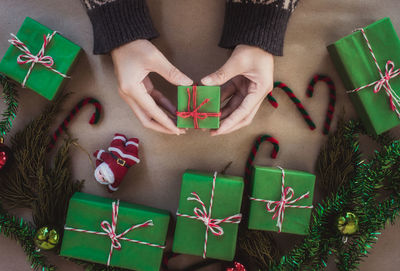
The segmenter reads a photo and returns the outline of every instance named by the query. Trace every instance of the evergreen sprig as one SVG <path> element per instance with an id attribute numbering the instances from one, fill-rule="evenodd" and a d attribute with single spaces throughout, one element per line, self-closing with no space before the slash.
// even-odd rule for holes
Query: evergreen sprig
<path id="1" fill-rule="evenodd" d="M 0 209 L 0 232 L 6 237 L 11 238 L 15 240 L 20 244 L 24 251 L 27 256 L 27 258 L 30 263 L 33 270 L 50 271 L 55 270 L 55 266 L 51 265 L 47 263 L 45 257 L 37 251 L 34 241 L 35 229 L 31 223 L 25 221 L 21 218 L 16 217 L 6 213 L 4 210 Z"/>
<path id="2" fill-rule="evenodd" d="M 0 188 L 0 200 L 4 206 L 11 208 L 27 208 L 32 209 L 33 220 L 37 228 L 45 226 L 54 228 L 60 233 L 62 233 L 65 222 L 66 213 L 69 200 L 73 193 L 81 190 L 82 182 L 73 181 L 70 166 L 70 158 L 68 154 L 69 149 L 73 141 L 69 139 L 64 142 L 63 146 L 59 149 L 54 158 L 52 164 L 48 151 L 48 147 L 50 140 L 50 129 L 58 112 L 59 112 L 61 105 L 67 95 L 62 95 L 57 98 L 45 108 L 41 115 L 32 121 L 21 131 L 17 132 L 11 140 L 12 144 L 12 152 L 14 158 L 8 170 L 0 172 L 0 178 L 2 185 Z"/>
<path id="3" fill-rule="evenodd" d="M 7 108 L 6 109 L 1 115 L 2 115 L 2 119 L 0 122 L 0 137 L 4 137 L 8 131 L 12 129 L 12 123 L 15 118 L 18 108 L 18 96 L 14 86 L 4 75 L 0 74 L 0 83 L 3 87 L 3 90 L 2 97 Z"/>

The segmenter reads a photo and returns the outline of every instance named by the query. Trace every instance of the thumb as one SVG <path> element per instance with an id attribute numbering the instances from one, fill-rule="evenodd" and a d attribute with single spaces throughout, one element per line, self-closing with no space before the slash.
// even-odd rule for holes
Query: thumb
<path id="1" fill-rule="evenodd" d="M 238 57 L 232 57 L 228 59 L 228 60 L 222 67 L 215 72 L 203 78 L 201 81 L 204 85 L 209 85 L 207 86 L 216 85 L 222 85 L 234 77 L 242 73 L 243 68 L 240 64 L 237 58 Z"/>
<path id="2" fill-rule="evenodd" d="M 172 84 L 177 85 L 184 85 L 188 86 L 193 84 L 193 80 L 192 80 L 173 65 L 170 63 L 164 55 L 161 55 L 161 57 L 158 62 L 153 69 L 156 73 L 160 74 L 161 76 Z"/>

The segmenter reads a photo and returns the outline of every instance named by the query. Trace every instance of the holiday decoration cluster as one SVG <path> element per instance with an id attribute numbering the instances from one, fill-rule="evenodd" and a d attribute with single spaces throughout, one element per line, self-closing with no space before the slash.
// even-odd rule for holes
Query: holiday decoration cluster
<path id="1" fill-rule="evenodd" d="M 172 251 L 168 251 L 166 242 L 171 217 L 168 211 L 88 194 L 81 191 L 85 182 L 72 179 L 69 151 L 74 146 L 81 146 L 67 132 L 68 127 L 83 106 L 92 105 L 95 110 L 88 123 L 93 125 L 99 122 L 103 109 L 99 101 L 90 97 L 81 99 L 54 132 L 50 130 L 62 104 L 70 95 L 60 91 L 81 51 L 79 47 L 58 33 L 27 17 L 17 34 L 11 35 L 9 48 L 0 63 L 0 81 L 6 106 L 0 122 L 0 230 L 3 235 L 15 239 L 23 248 L 33 270 L 56 270 L 56 266 L 49 263 L 43 251 L 49 250 L 83 266 L 88 270 L 137 270 L 142 271 L 171 270 L 168 261 L 182 254 L 201 256 L 203 261 L 181 270 L 196 270 L 212 264 L 218 264 L 226 271 L 263 270 L 324 270 L 330 257 L 334 259 L 339 270 L 355 270 L 388 222 L 394 223 L 400 209 L 400 142 L 387 132 L 400 124 L 400 69 L 394 68 L 400 61 L 400 41 L 388 17 L 382 19 L 330 45 L 328 51 L 362 121 L 339 119 L 336 131 L 330 133 L 335 110 L 336 94 L 335 84 L 328 76 L 315 74 L 306 90 L 307 96 L 312 98 L 317 82 L 325 82 L 329 91 L 328 105 L 322 133 L 329 136 L 319 155 L 314 174 L 298 170 L 254 164 L 255 158 L 262 142 L 270 142 L 273 148 L 271 156 L 274 160 L 280 151 L 279 140 L 267 134 L 257 137 L 250 151 L 243 177 L 227 175 L 223 172 L 202 172 L 188 169 L 183 175 L 172 246 Z M 129 169 L 140 162 L 138 138 L 117 133 L 111 140 L 109 146 L 95 151 L 92 157 L 95 161 L 93 180 L 104 185 L 111 194 L 129 183 L 123 181 Z M 177 127 L 216 129 L 220 124 L 220 87 L 194 86 L 178 86 L 178 102 Z M 10 138 L 6 137 L 12 126 L 18 107 L 17 83 L 34 91 L 50 101 L 41 114 Z M 311 116 L 291 89 L 283 82 L 275 82 L 274 88 L 283 90 L 294 104 L 311 130 L 317 128 Z M 286 234 L 302 236 L 287 253 L 282 254 L 279 244 L 279 235 Z M 360 135 L 366 135 L 379 146 L 371 157 L 366 157 L 360 145 Z M 29 208 L 32 213 L 32 223 L 8 213 L 13 208 Z M 278 108 L 278 103 L 271 92 L 267 98 L 273 107 Z M 64 132 L 66 137 L 57 150 L 57 142 Z M 321 193 L 321 200 L 315 201 L 315 193 Z"/>

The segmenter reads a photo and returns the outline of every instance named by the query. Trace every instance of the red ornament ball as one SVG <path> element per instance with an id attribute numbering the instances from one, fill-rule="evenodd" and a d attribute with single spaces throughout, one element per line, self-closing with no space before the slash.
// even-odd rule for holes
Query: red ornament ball
<path id="1" fill-rule="evenodd" d="M 0 146 L 0 170 L 2 170 L 6 167 L 7 167 L 10 161 L 11 157 L 11 151 L 6 145 L 1 143 Z"/>

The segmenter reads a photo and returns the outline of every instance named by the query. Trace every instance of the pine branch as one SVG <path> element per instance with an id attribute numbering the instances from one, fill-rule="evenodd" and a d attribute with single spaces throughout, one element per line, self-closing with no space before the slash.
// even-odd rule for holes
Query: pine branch
<path id="1" fill-rule="evenodd" d="M 4 172 L 0 172 L 0 180 L 3 184 L 0 188 L 0 199 L 3 204 L 10 208 L 20 207 L 32 209 L 33 219 L 36 227 L 48 226 L 57 230 L 58 232 L 62 234 L 69 200 L 73 193 L 81 190 L 83 182 L 73 181 L 70 166 L 69 150 L 73 140 L 67 139 L 55 155 L 53 164 L 50 161 L 50 155 L 48 152 L 48 147 L 50 140 L 50 129 L 54 121 L 55 117 L 60 110 L 62 103 L 69 94 L 65 94 L 57 97 L 53 102 L 46 106 L 42 114 L 28 124 L 23 130 L 16 133 L 12 140 L 12 149 L 14 160 L 9 169 Z"/>

